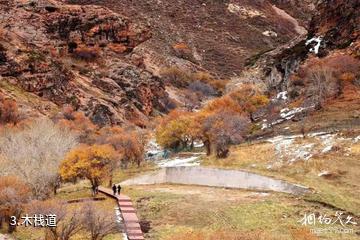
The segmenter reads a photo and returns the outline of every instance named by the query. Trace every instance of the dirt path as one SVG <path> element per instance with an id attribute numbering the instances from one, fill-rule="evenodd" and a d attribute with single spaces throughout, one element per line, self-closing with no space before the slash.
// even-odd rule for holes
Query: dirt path
<path id="1" fill-rule="evenodd" d="M 307 34 L 307 30 L 303 27 L 299 25 L 298 21 L 290 15 L 285 11 L 273 5 L 272 7 L 278 15 L 292 23 L 294 26 L 295 31 L 300 35 L 305 35 Z"/>

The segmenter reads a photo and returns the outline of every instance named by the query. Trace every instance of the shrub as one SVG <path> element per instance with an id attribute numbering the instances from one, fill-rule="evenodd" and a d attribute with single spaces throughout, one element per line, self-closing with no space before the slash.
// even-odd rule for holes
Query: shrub
<path id="1" fill-rule="evenodd" d="M 114 221 L 113 213 L 110 211 L 104 211 L 104 209 L 100 209 L 96 207 L 93 203 L 88 203 L 81 209 L 82 217 L 81 222 L 84 227 L 90 234 L 90 240 L 102 240 L 107 236 L 111 234 L 117 234 L 120 230 L 119 226 L 116 221 Z"/>
<path id="2" fill-rule="evenodd" d="M 198 80 L 197 81 L 190 83 L 188 88 L 191 90 L 195 92 L 198 92 L 206 96 L 212 96 L 216 95 L 216 92 L 213 87 L 209 85 Z"/>
<path id="3" fill-rule="evenodd" d="M 121 44 L 110 43 L 109 45 L 108 43 L 108 48 L 114 52 L 120 54 L 125 52 L 129 49 L 127 47 Z"/>
<path id="4" fill-rule="evenodd" d="M 87 61 L 93 61 L 97 59 L 100 55 L 100 50 L 98 47 L 94 47 L 80 46 L 73 50 L 73 53 L 72 53 L 75 58 Z"/>
<path id="5" fill-rule="evenodd" d="M 18 123 L 20 119 L 19 114 L 19 113 L 16 101 L 9 99 L 4 98 L 0 93 L 0 124 L 14 124 Z"/>
<path id="6" fill-rule="evenodd" d="M 192 61 L 194 60 L 193 57 L 191 49 L 189 48 L 187 44 L 183 43 L 178 43 L 173 45 L 173 48 L 175 52 L 178 57 L 186 59 Z"/>
<path id="7" fill-rule="evenodd" d="M 56 118 L 56 122 L 60 125 L 58 126 L 63 127 L 69 129 L 75 134 L 79 137 L 79 141 L 82 143 L 90 143 L 90 144 L 95 142 L 97 126 L 87 117 L 85 115 L 83 112 L 74 111 L 74 110 L 71 106 L 67 105 L 65 107 L 64 105 L 62 112 Z"/>
<path id="8" fill-rule="evenodd" d="M 243 111 L 241 107 L 232 97 L 228 96 L 224 96 L 220 98 L 217 98 L 211 101 L 204 107 L 204 111 L 210 112 L 214 112 L 222 109 L 225 110 L 229 110 L 235 112 L 240 113 Z"/>
<path id="9" fill-rule="evenodd" d="M 322 108 L 324 101 L 329 97 L 338 95 L 340 92 L 340 88 L 339 81 L 335 78 L 335 74 L 334 69 L 324 64 L 322 64 L 317 61 L 314 62 L 316 63 L 312 63 L 306 70 L 306 77 L 308 81 L 309 85 L 307 91 L 310 96 L 313 103 L 317 109 Z"/>
<path id="10" fill-rule="evenodd" d="M 80 209 L 71 209 L 67 204 L 67 202 L 58 200 L 49 200 L 47 201 L 35 201 L 31 202 L 31 206 L 29 207 L 30 215 L 40 214 L 45 216 L 52 214 L 56 215 L 56 227 L 45 228 L 45 239 L 54 240 L 60 239 L 63 240 L 70 240 L 78 232 L 83 229 L 82 222 L 81 224 L 82 216 Z"/>
<path id="11" fill-rule="evenodd" d="M 30 188 L 22 181 L 18 178 L 13 176 L 0 176 L 0 228 L 2 227 L 2 223 L 3 219 L 8 222 L 8 232 L 10 233 L 15 230 L 16 226 L 10 225 L 10 216 L 14 216 L 17 218 L 19 218 L 23 209 L 24 204 L 28 202 L 30 198 Z"/>
<path id="12" fill-rule="evenodd" d="M 191 82 L 191 74 L 187 72 L 176 67 L 169 67 L 171 68 L 166 68 L 161 71 L 160 74 L 167 84 L 170 84 L 177 87 L 184 87 L 188 86 L 189 82 Z"/>

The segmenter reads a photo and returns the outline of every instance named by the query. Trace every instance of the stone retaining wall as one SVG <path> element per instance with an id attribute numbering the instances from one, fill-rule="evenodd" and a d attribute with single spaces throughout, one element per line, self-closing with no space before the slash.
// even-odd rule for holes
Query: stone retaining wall
<path id="1" fill-rule="evenodd" d="M 229 170 L 212 168 L 198 167 L 168 167 L 170 168 L 165 168 L 158 171 L 147 174 L 122 182 L 121 185 L 142 185 L 166 183 L 209 186 L 231 188 L 250 189 L 262 191 L 274 191 L 295 194 L 304 194 L 310 191 L 307 187 L 294 184 L 257 174 L 239 170 Z"/>

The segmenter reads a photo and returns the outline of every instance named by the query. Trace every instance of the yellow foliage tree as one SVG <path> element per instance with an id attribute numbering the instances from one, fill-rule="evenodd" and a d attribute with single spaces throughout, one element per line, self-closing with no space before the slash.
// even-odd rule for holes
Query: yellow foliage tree
<path id="1" fill-rule="evenodd" d="M 177 149 L 186 147 L 192 144 L 193 140 L 191 132 L 191 128 L 192 118 L 191 120 L 192 113 L 188 112 L 174 110 L 167 116 L 161 120 L 159 125 L 156 131 L 156 139 L 159 144 L 165 148 Z"/>
<path id="2" fill-rule="evenodd" d="M 114 169 L 116 165 L 116 159 L 117 155 L 115 149 L 110 145 L 94 145 L 90 146 L 86 145 L 82 145 L 69 152 L 60 167 L 60 174 L 61 178 L 65 181 L 73 180 L 77 178 L 85 178 L 89 180 L 93 188 L 97 187 L 109 176 L 111 176 Z"/>

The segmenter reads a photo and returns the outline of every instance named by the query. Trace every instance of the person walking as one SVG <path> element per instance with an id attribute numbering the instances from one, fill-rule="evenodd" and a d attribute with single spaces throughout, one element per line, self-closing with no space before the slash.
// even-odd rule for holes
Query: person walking
<path id="1" fill-rule="evenodd" d="M 121 186 L 119 184 L 117 187 L 117 192 L 119 196 L 121 191 Z"/>
<path id="2" fill-rule="evenodd" d="M 116 195 L 116 192 L 117 188 L 115 184 L 112 186 L 113 194 L 114 195 Z"/>
<path id="3" fill-rule="evenodd" d="M 96 186 L 92 186 L 92 195 L 95 196 L 96 194 Z"/>

